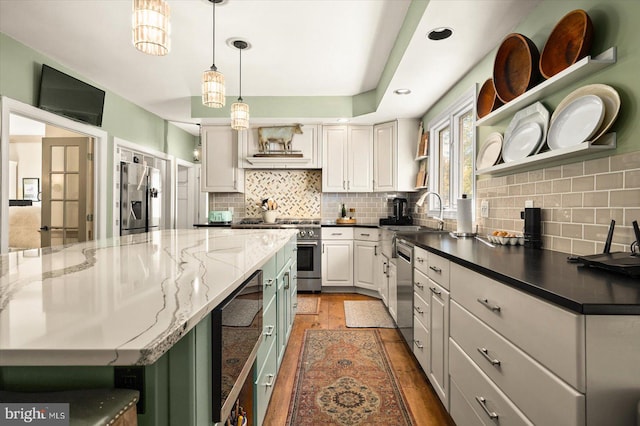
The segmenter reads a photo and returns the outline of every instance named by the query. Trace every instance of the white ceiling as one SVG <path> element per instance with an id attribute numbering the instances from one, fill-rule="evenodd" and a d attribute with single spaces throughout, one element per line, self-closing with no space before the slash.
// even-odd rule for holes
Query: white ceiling
<path id="1" fill-rule="evenodd" d="M 227 96 L 238 96 L 238 51 L 227 44 L 230 39 L 241 38 L 251 43 L 251 48 L 243 52 L 242 96 L 350 96 L 376 88 L 409 8 L 410 0 L 226 0 L 216 7 L 215 65 L 226 76 Z M 171 10 L 171 53 L 163 57 L 155 57 L 138 52 L 131 44 L 131 0 L 0 0 L 0 31 L 71 69 L 90 82 L 115 93 L 165 119 L 180 122 L 215 122 L 220 120 L 191 118 L 190 97 L 200 95 L 200 75 L 212 64 L 212 6 L 208 0 L 168 0 Z M 539 0 L 431 0 L 394 73 L 376 112 L 353 120 L 361 122 L 376 122 L 397 117 L 420 117 L 454 84 L 471 68 L 490 51 L 535 7 Z M 454 29 L 454 35 L 445 41 L 435 42 L 425 38 L 429 30 L 442 26 Z M 399 96 L 391 93 L 398 88 L 410 88 L 411 95 Z M 185 126 L 189 130 L 196 133 L 195 127 Z"/>

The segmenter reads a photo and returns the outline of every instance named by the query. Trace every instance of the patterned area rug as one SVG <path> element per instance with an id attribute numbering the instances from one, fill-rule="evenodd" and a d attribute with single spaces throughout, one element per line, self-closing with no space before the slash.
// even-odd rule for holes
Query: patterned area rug
<path id="1" fill-rule="evenodd" d="M 395 324 L 392 318 L 381 301 L 344 301 L 345 317 L 345 322 L 347 327 L 357 328 L 361 327 L 366 328 L 396 328 Z"/>
<path id="2" fill-rule="evenodd" d="M 291 426 L 306 425 L 343 426 L 370 425 L 374 424 L 399 426 L 414 425 L 404 401 L 377 330 L 331 330 L 309 329 L 305 333 L 295 384 L 286 424 Z"/>
<path id="3" fill-rule="evenodd" d="M 316 296 L 301 296 L 299 293 L 297 298 L 298 304 L 296 314 L 316 315 L 319 313 L 320 301 L 320 297 Z"/>

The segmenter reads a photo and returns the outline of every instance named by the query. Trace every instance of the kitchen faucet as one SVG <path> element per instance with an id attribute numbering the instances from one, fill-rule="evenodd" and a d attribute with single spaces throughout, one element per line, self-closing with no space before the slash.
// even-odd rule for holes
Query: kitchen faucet
<path id="1" fill-rule="evenodd" d="M 421 207 L 423 206 L 424 202 L 429 195 L 433 195 L 436 196 L 439 202 L 439 208 L 440 210 L 439 217 L 434 218 L 439 222 L 438 230 L 443 230 L 444 228 L 443 207 L 442 198 L 437 192 L 429 191 L 424 192 L 416 202 L 416 206 Z"/>

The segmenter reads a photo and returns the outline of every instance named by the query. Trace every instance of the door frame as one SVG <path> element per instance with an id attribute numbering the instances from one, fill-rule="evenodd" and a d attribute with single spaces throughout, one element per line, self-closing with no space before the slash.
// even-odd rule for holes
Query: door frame
<path id="1" fill-rule="evenodd" d="M 178 195 L 178 172 L 180 167 L 188 168 L 188 178 L 187 182 L 188 194 L 188 202 L 190 206 L 191 217 L 188 220 L 193 224 L 200 222 L 199 201 L 198 197 L 199 191 L 196 191 L 200 188 L 196 178 L 196 173 L 199 173 L 199 169 L 196 164 L 191 162 L 180 159 L 176 159 L 175 164 L 174 177 L 175 175 L 174 184 L 175 203 L 173 216 L 174 218 L 174 224 L 176 228 L 179 215 L 177 199 Z"/>
<path id="2" fill-rule="evenodd" d="M 94 201 L 95 222 L 94 223 L 95 239 L 107 238 L 107 190 L 108 133 L 104 130 L 94 126 L 74 121 L 5 96 L 0 96 L 1 111 L 0 122 L 0 164 L 1 174 L 0 197 L 0 253 L 7 253 L 9 228 L 8 219 L 9 207 L 9 163 L 10 115 L 15 114 L 94 138 L 94 177 L 96 185 L 94 187 L 95 194 Z"/>

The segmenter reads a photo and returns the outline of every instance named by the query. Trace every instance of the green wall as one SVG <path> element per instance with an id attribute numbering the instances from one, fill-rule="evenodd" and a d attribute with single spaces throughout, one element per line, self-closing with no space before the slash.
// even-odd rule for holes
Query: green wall
<path id="1" fill-rule="evenodd" d="M 640 123 L 637 119 L 640 94 L 640 80 L 637 76 L 640 68 L 640 38 L 637 33 L 638 17 L 640 17 L 640 1 L 630 0 L 574 0 L 568 1 L 544 0 L 513 30 L 530 38 L 541 52 L 548 37 L 557 22 L 568 12 L 580 8 L 585 10 L 593 21 L 594 33 L 590 55 L 595 56 L 616 45 L 618 57 L 616 63 L 578 82 L 559 91 L 551 96 L 540 101 L 551 112 L 567 94 L 582 86 L 597 83 L 610 85 L 619 92 L 621 99 L 621 107 L 619 115 L 611 130 L 617 132 L 617 147 L 615 151 L 607 151 L 586 157 L 578 157 L 575 161 L 640 150 Z M 492 76 L 494 59 L 497 49 L 493 50 L 438 101 L 422 118 L 425 125 L 454 102 L 465 92 L 477 84 L 478 89 L 486 79 Z M 492 130 L 504 131 L 510 120 L 510 118 L 492 127 L 479 129 L 478 140 L 482 141 Z M 547 166 L 555 165 L 551 161 Z"/>

